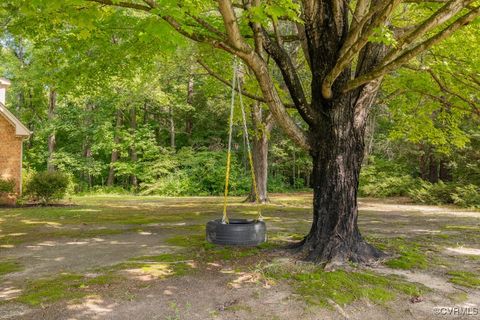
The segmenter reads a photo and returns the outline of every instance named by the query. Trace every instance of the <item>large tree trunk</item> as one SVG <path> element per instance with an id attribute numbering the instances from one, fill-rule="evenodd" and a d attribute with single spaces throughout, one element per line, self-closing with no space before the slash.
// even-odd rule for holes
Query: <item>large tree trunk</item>
<path id="1" fill-rule="evenodd" d="M 48 148 L 47 171 L 51 172 L 55 171 L 55 167 L 53 163 L 53 159 L 56 145 L 56 137 L 55 130 L 54 127 L 48 137 Z M 55 117 L 55 113 L 57 98 L 57 94 L 55 89 L 50 89 L 49 94 L 49 100 L 48 117 L 49 123 L 53 123 Z"/>
<path id="2" fill-rule="evenodd" d="M 308 259 L 323 263 L 328 262 L 331 267 L 346 261 L 365 262 L 379 257 L 383 254 L 364 241 L 360 233 L 357 223 L 358 213 L 357 194 L 360 170 L 364 155 L 364 135 L 366 120 L 366 114 L 357 114 L 354 110 L 365 110 L 372 101 L 377 88 L 366 94 L 363 99 L 351 101 L 347 95 L 335 100 L 322 118 L 318 127 L 310 132 L 316 142 L 311 151 L 313 166 L 313 171 L 312 175 L 314 195 L 313 208 L 313 222 L 310 232 L 301 244 Z"/>
<path id="3" fill-rule="evenodd" d="M 119 157 L 118 145 L 120 141 L 119 131 L 122 124 L 122 113 L 120 109 L 117 109 L 116 114 L 116 121 L 114 139 L 114 147 L 111 154 L 111 158 L 109 172 L 107 180 L 107 186 L 113 186 L 115 179 L 115 170 L 114 166 L 117 161 L 118 161 Z"/>

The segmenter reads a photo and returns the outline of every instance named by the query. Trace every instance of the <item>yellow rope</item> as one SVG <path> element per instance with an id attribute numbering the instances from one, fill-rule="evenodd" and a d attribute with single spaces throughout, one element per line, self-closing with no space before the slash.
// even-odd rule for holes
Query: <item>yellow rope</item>
<path id="1" fill-rule="evenodd" d="M 263 220 L 262 210 L 261 205 L 260 197 L 258 191 L 255 174 L 254 170 L 252 154 L 249 147 L 248 154 L 250 164 L 252 179 L 253 186 L 254 188 L 255 198 L 257 205 L 257 209 L 258 215 L 257 220 Z"/>
<path id="2" fill-rule="evenodd" d="M 230 169 L 231 155 L 231 151 L 229 150 L 227 154 L 227 161 L 226 174 L 225 185 L 224 198 L 223 215 L 222 222 L 229 224 L 229 219 L 227 213 L 227 207 L 228 191 L 229 183 Z"/>
<path id="3" fill-rule="evenodd" d="M 263 220 L 263 218 L 260 198 L 259 194 L 254 170 L 253 159 L 250 145 L 247 125 L 245 111 L 243 103 L 241 86 L 240 79 L 237 79 L 237 82 L 239 94 L 239 99 L 241 108 L 243 123 L 244 133 L 247 144 L 247 148 L 249 161 L 252 180 L 255 196 L 255 201 L 257 205 L 257 209 L 258 215 L 257 220 Z M 237 76 L 238 78 L 238 73 Z"/>
<path id="4" fill-rule="evenodd" d="M 222 223 L 229 223 L 227 212 L 228 192 L 230 172 L 231 156 L 232 137 L 233 131 L 233 117 L 234 113 L 235 93 L 235 84 L 237 76 L 237 61 L 235 56 L 233 68 L 232 86 L 231 99 L 230 113 L 229 132 L 228 149 L 227 156 L 226 175 L 225 180 L 224 201 Z"/>
<path id="5" fill-rule="evenodd" d="M 250 145 L 247 125 L 245 111 L 243 103 L 240 79 L 238 78 L 237 61 L 235 57 L 234 64 L 232 86 L 231 104 L 230 113 L 229 134 L 227 158 L 226 171 L 225 184 L 223 208 L 223 213 L 222 222 L 228 224 L 229 220 L 227 211 L 229 184 L 231 161 L 231 150 L 233 130 L 233 120 L 235 97 L 235 86 L 237 81 L 239 97 L 242 115 L 244 132 L 247 143 L 247 148 L 252 180 L 255 196 L 255 201 L 257 205 L 257 209 L 258 215 L 257 220 L 263 220 L 261 203 L 254 170 L 253 159 Z"/>

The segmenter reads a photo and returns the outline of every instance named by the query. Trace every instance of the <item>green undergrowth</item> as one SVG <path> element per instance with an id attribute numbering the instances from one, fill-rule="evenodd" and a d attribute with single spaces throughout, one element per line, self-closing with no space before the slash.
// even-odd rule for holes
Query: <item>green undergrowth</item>
<path id="1" fill-rule="evenodd" d="M 374 238 L 372 237 L 367 240 L 381 250 L 387 253 L 396 255 L 398 256 L 388 260 L 385 263 L 388 267 L 396 269 L 403 269 L 407 270 L 412 269 L 426 269 L 429 265 L 429 261 L 425 253 L 425 248 L 416 242 L 406 240 L 402 238 Z"/>
<path id="2" fill-rule="evenodd" d="M 326 272 L 316 266 L 307 264 L 307 267 L 297 266 L 284 266 L 276 264 L 272 264 L 264 269 L 264 273 L 266 277 L 271 279 L 288 281 L 305 300 L 309 303 L 325 307 L 332 307 L 333 303 L 343 306 L 358 300 L 366 299 L 375 304 L 382 304 L 395 299 L 400 295 L 415 296 L 419 296 L 428 289 L 420 285 L 407 282 L 396 276 L 383 276 L 367 271 L 349 271 L 339 270 L 330 272 Z"/>
<path id="3" fill-rule="evenodd" d="M 450 278 L 449 277 L 449 282 L 460 285 L 465 287 L 474 288 L 480 288 L 480 275 L 477 273 L 470 272 L 464 271 L 451 271 L 447 273 Z"/>
<path id="4" fill-rule="evenodd" d="M 22 270 L 22 266 L 18 262 L 9 260 L 5 261 L 0 262 L 0 277 L 1 277 L 6 274 L 16 272 Z"/>
<path id="5" fill-rule="evenodd" d="M 55 277 L 32 280 L 26 283 L 21 295 L 15 299 L 19 302 L 34 306 L 38 305 L 52 303 L 61 300 L 69 300 L 82 298 L 94 292 L 95 287 L 111 284 L 117 281 L 121 281 L 119 275 L 106 274 L 91 278 L 83 275 L 65 273 Z"/>

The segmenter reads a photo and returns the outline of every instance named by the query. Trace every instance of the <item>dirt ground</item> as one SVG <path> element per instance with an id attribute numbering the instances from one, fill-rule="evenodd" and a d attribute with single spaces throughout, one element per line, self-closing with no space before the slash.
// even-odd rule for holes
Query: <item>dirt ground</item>
<path id="1" fill-rule="evenodd" d="M 52 208 L 0 209 L 0 319 L 160 319 L 164 320 L 217 319 L 296 319 L 303 320 L 340 319 L 480 319 L 480 212 L 444 207 L 413 205 L 402 201 L 361 199 L 359 223 L 363 236 L 389 254 L 393 262 L 384 261 L 372 266 L 357 268 L 353 266 L 354 270 L 397 279 L 423 288 L 421 295 L 398 294 L 381 303 L 366 296 L 358 296 L 345 303 L 335 297 L 335 289 L 331 299 L 305 293 L 297 283 L 301 277 L 282 279 L 269 277 L 268 266 L 286 265 L 301 268 L 306 264 L 311 272 L 317 272 L 314 266 L 299 262 L 293 254 L 281 249 L 284 244 L 297 240 L 308 231 L 310 222 L 311 196 L 304 194 L 272 195 L 272 202 L 264 210 L 271 244 L 256 251 L 212 248 L 202 240 L 205 222 L 221 215 L 221 199 L 213 197 L 169 198 L 118 196 L 75 197 L 71 206 Z M 232 198 L 229 211 L 232 216 L 254 217 L 255 206 L 243 203 L 241 198 Z M 328 301 L 328 307 L 314 300 Z M 173 254 L 176 261 L 164 260 Z M 359 283 L 360 293 L 365 284 Z M 338 288 L 339 293 L 349 288 Z"/>

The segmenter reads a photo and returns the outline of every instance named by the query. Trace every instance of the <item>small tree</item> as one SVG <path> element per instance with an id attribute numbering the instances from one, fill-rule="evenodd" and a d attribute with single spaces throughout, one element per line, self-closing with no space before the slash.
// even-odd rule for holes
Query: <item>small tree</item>
<path id="1" fill-rule="evenodd" d="M 62 199 L 65 195 L 68 185 L 69 181 L 68 176 L 60 172 L 52 172 L 46 171 L 44 172 L 40 172 L 35 174 L 30 181 L 26 184 L 27 193 L 33 196 L 37 200 L 45 205 L 49 204 L 53 200 L 57 200 Z"/>

